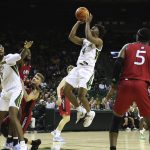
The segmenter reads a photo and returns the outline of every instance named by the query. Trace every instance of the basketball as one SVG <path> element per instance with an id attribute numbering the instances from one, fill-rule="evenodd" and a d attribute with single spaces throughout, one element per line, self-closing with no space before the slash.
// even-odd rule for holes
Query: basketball
<path id="1" fill-rule="evenodd" d="M 77 19 L 78 20 L 84 22 L 85 22 L 87 16 L 89 16 L 89 10 L 85 7 L 80 7 L 76 10 L 75 15 Z"/>

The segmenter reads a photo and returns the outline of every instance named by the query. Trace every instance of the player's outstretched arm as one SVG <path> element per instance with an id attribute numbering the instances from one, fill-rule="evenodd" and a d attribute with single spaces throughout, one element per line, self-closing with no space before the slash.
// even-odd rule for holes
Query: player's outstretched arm
<path id="1" fill-rule="evenodd" d="M 33 90 L 28 94 L 24 87 L 23 86 L 24 93 L 24 97 L 26 102 L 28 102 L 32 100 L 36 100 L 39 96 L 40 93 L 39 90 L 35 89 Z"/>
<path id="2" fill-rule="evenodd" d="M 73 42 L 74 44 L 81 45 L 83 44 L 83 38 L 78 37 L 76 34 L 78 28 L 80 24 L 83 24 L 83 22 L 79 21 L 77 21 L 73 27 L 69 35 L 69 40 Z"/>
<path id="3" fill-rule="evenodd" d="M 0 65 L 5 64 L 12 66 L 17 64 L 15 63 L 21 59 L 21 58 L 19 54 L 17 53 L 13 54 L 10 54 L 6 55 L 4 60 L 1 62 L 0 61 Z"/>
<path id="4" fill-rule="evenodd" d="M 24 43 L 24 47 L 22 49 L 20 54 L 21 58 L 17 63 L 17 64 L 20 68 L 23 64 L 23 60 L 30 54 L 28 53 L 31 53 L 29 48 L 32 46 L 33 42 L 34 41 L 25 41 Z"/>
<path id="5" fill-rule="evenodd" d="M 103 43 L 103 41 L 99 38 L 94 37 L 91 32 L 90 25 L 91 22 L 93 18 L 92 14 L 88 15 L 90 16 L 87 16 L 86 20 L 85 33 L 87 40 L 88 40 L 92 43 L 96 45 L 97 49 L 98 48 L 102 47 Z"/>
<path id="6" fill-rule="evenodd" d="M 109 90 L 106 96 L 103 101 L 106 102 L 114 95 L 117 89 L 117 85 L 113 83 L 112 82 Z"/>
<path id="7" fill-rule="evenodd" d="M 125 55 L 125 51 L 128 45 L 127 43 L 126 45 L 124 45 L 122 49 L 120 51 L 118 55 L 118 57 L 115 62 L 113 69 L 112 81 L 113 83 L 117 83 L 119 79 L 122 68 L 123 68 Z"/>

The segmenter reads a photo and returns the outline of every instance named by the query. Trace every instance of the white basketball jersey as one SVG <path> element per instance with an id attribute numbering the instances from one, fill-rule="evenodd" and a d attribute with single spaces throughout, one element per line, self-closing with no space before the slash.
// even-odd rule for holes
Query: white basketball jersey
<path id="1" fill-rule="evenodd" d="M 18 70 L 18 68 L 16 64 L 16 60 L 13 61 L 11 60 L 12 66 L 11 64 L 7 65 L 9 64 L 4 64 L 0 66 L 0 76 L 2 88 L 4 91 L 8 91 L 14 89 L 15 87 L 15 89 L 17 88 L 22 89 L 22 86 L 19 73 Z M 10 55 L 4 56 L 3 60 L 4 62 L 7 58 L 11 59 L 12 55 L 13 57 L 13 54 L 8 54 Z"/>
<path id="2" fill-rule="evenodd" d="M 86 39 L 85 40 L 84 38 L 83 43 L 80 53 L 80 54 L 77 61 L 77 65 L 82 64 L 88 65 L 89 66 L 94 67 L 97 60 L 99 54 L 102 48 L 102 46 L 100 49 L 96 48 L 94 44 L 93 44 L 89 41 Z"/>

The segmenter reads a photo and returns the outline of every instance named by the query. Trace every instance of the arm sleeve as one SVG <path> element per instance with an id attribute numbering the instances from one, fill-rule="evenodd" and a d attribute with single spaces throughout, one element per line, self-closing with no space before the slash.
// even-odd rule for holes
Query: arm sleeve
<path id="1" fill-rule="evenodd" d="M 122 68 L 122 67 L 124 63 L 124 58 L 120 57 L 118 57 L 114 65 L 113 72 L 112 82 L 115 83 L 117 83 L 119 79 Z"/>
<path id="2" fill-rule="evenodd" d="M 21 59 L 21 58 L 20 54 L 16 53 L 17 54 L 11 54 L 7 55 L 5 60 L 6 62 L 6 64 L 11 65 L 15 65 L 17 61 Z"/>

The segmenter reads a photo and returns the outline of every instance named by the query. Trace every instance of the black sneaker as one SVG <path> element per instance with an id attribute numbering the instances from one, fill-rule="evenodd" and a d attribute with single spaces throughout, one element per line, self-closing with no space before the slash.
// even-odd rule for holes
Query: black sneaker
<path id="1" fill-rule="evenodd" d="M 35 140 L 32 140 L 32 145 L 31 150 L 38 150 L 39 145 L 41 144 L 41 140 L 39 139 Z"/>

